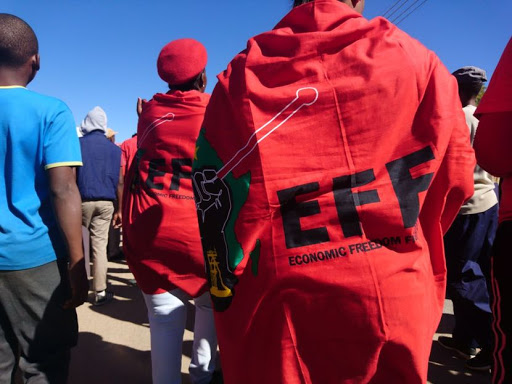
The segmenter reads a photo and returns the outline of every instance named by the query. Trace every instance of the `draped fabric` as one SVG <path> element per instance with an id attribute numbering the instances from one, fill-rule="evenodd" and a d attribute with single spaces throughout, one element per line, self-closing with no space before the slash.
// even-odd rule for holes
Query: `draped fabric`
<path id="1" fill-rule="evenodd" d="M 216 324 L 222 357 L 225 383 L 364 383 L 368 382 L 425 383 L 431 342 L 442 313 L 445 290 L 445 270 L 443 236 L 463 203 L 473 192 L 474 155 L 459 99 L 456 82 L 434 54 L 381 17 L 368 21 L 341 2 L 334 0 L 318 0 L 293 9 L 272 31 L 254 37 L 218 78 L 196 146 L 197 157 L 193 165 L 193 181 L 210 291 L 216 310 Z"/>
<path id="2" fill-rule="evenodd" d="M 151 101 L 145 104 L 139 119 L 137 133 L 137 154 L 129 169 L 125 185 L 123 207 L 123 244 L 128 263 L 141 289 L 148 294 L 158 294 L 175 288 L 179 288 L 196 298 L 205 288 L 206 282 L 194 200 L 192 191 L 191 168 L 195 147 L 195 143 L 203 118 L 209 95 L 194 91 L 172 91 L 167 94 L 156 94 Z"/>

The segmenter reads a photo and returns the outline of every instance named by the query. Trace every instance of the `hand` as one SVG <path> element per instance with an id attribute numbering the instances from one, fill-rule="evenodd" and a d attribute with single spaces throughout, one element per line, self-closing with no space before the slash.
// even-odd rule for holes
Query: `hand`
<path id="1" fill-rule="evenodd" d="M 195 172 L 193 176 L 193 185 L 196 197 L 196 207 L 201 216 L 202 222 L 207 226 L 216 228 L 215 232 L 222 232 L 231 210 L 230 192 L 223 180 L 217 177 L 217 171 L 210 169 L 204 169 L 201 171 Z M 207 216 L 211 217 L 208 220 Z M 208 228 L 211 230 L 214 228 Z"/>
<path id="2" fill-rule="evenodd" d="M 71 298 L 64 303 L 63 307 L 66 309 L 75 308 L 83 304 L 87 299 L 89 287 L 89 283 L 87 278 L 85 266 L 85 260 L 83 257 L 80 261 L 74 264 L 70 263 L 68 267 L 68 272 L 71 289 Z"/>
<path id="3" fill-rule="evenodd" d="M 122 213 L 120 210 L 113 215 L 113 223 L 112 221 L 113 228 L 117 229 L 122 227 Z"/>
<path id="4" fill-rule="evenodd" d="M 147 100 L 145 99 L 138 98 L 137 101 L 137 105 L 136 110 L 138 117 L 142 112 L 142 110 L 144 106 L 147 102 Z"/>
<path id="5" fill-rule="evenodd" d="M 229 255 L 224 231 L 232 210 L 230 189 L 213 169 L 203 169 L 194 173 L 192 178 L 199 220 L 199 224 L 205 258 L 205 262 L 212 301 L 216 311 L 225 311 L 230 305 L 235 294 L 235 286 L 238 282 L 237 278 L 229 268 Z"/>

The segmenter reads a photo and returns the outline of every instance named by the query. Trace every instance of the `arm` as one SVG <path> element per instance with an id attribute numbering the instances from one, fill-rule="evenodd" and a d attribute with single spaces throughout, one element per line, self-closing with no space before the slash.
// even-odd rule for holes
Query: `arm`
<path id="1" fill-rule="evenodd" d="M 124 179 L 124 167 L 123 164 L 120 168 L 119 176 L 118 180 L 118 184 L 116 194 L 117 192 L 118 207 L 117 212 L 114 213 L 113 220 L 113 224 L 114 228 L 120 228 L 122 225 L 122 211 L 123 201 Z"/>
<path id="2" fill-rule="evenodd" d="M 75 173 L 73 168 L 65 166 L 47 169 L 50 185 L 51 196 L 54 207 L 57 220 L 62 230 L 69 254 L 70 260 L 68 269 L 72 292 L 72 296 L 70 300 L 65 303 L 65 308 L 77 307 L 85 302 L 87 298 L 88 288 L 88 282 L 86 274 L 84 257 L 82 247 L 81 216 L 81 199 L 75 179 Z"/>
<path id="3" fill-rule="evenodd" d="M 447 70 L 438 66 L 427 88 L 425 103 L 421 107 L 423 118 L 430 124 L 435 124 L 439 137 L 436 146 L 437 151 L 438 170 L 432 181 L 427 193 L 420 215 L 420 222 L 429 252 L 433 274 L 439 282 L 445 280 L 446 266 L 443 238 L 459 211 L 464 201 L 472 196 L 474 188 L 473 171 L 476 163 L 473 150 L 470 145 L 469 131 L 459 99 L 457 86 L 455 78 L 449 74 Z"/>
<path id="4" fill-rule="evenodd" d="M 146 101 L 148 100 L 139 98 L 137 99 L 137 103 L 136 110 L 137 116 L 140 116 L 142 112 L 144 105 L 148 102 Z"/>
<path id="5" fill-rule="evenodd" d="M 469 130 L 459 99 L 457 83 L 454 77 L 450 75 L 443 65 L 436 58 L 436 65 L 429 81 L 419 112 L 422 116 L 422 120 L 436 127 L 439 134 L 439 139 L 435 145 L 438 152 L 439 167 L 426 196 L 422 221 L 430 223 L 425 226 L 431 229 L 440 224 L 441 232 L 446 233 L 459 211 L 464 202 L 471 197 L 474 191 L 474 182 L 473 173 L 476 162 L 473 149 L 471 148 Z"/>

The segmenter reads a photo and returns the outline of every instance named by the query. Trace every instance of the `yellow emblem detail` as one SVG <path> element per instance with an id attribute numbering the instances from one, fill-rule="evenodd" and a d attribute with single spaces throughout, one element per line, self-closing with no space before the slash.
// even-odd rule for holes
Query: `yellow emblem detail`
<path id="1" fill-rule="evenodd" d="M 217 260 L 218 253 L 215 248 L 207 251 L 207 256 L 209 265 L 210 273 L 210 281 L 211 285 L 210 292 L 213 296 L 220 297 L 227 297 L 232 296 L 232 291 L 223 283 L 218 261 Z"/>

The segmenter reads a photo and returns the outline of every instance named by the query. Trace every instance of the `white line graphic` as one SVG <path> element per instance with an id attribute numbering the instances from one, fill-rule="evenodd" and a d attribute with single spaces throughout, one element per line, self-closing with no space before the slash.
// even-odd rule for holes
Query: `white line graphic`
<path id="1" fill-rule="evenodd" d="M 319 94 L 317 89 L 312 87 L 306 87 L 297 89 L 295 98 L 271 119 L 255 131 L 249 138 L 246 144 L 236 152 L 234 156 L 218 171 L 211 169 L 205 169 L 200 172 L 195 172 L 192 180 L 197 193 L 196 198 L 196 204 L 197 210 L 201 212 L 204 223 L 206 212 L 214 206 L 220 209 L 221 203 L 219 198 L 222 193 L 222 188 L 214 193 L 211 187 L 209 192 L 207 186 L 211 186 L 216 182 L 220 182 L 224 187 L 223 189 L 228 190 L 223 180 L 226 176 L 242 162 L 256 147 L 260 143 L 284 124 L 298 112 L 302 108 L 306 106 L 310 106 L 316 102 Z M 231 199 L 228 192 L 229 203 L 231 212 Z M 263 135 L 257 140 L 256 136 L 259 133 Z"/>
<path id="2" fill-rule="evenodd" d="M 250 137 L 244 147 L 241 148 L 217 173 L 217 177 L 222 179 L 235 168 L 255 149 L 257 145 L 269 136 L 273 132 L 284 124 L 303 107 L 312 105 L 318 100 L 318 89 L 311 87 L 305 87 L 297 89 L 295 98 L 269 121 L 255 131 Z M 265 134 L 255 141 L 257 134 L 261 132 L 262 130 Z M 280 117 L 285 117 L 284 119 L 280 119 Z"/>
<path id="3" fill-rule="evenodd" d="M 150 132 L 163 123 L 173 121 L 176 115 L 170 112 L 166 114 L 155 120 L 149 125 L 146 128 L 141 138 L 137 140 L 137 147 L 140 148 L 142 144 L 147 137 Z"/>

